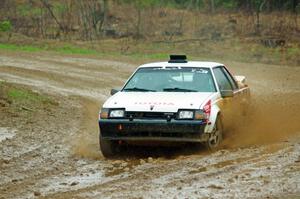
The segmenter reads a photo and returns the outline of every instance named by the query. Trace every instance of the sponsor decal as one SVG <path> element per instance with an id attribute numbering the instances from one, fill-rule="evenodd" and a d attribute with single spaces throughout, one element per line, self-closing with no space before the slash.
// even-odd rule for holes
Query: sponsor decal
<path id="1" fill-rule="evenodd" d="M 150 110 L 153 110 L 154 109 L 154 105 L 150 105 Z"/>
<path id="2" fill-rule="evenodd" d="M 171 102 L 136 102 L 133 104 L 138 105 L 150 105 L 150 109 L 152 104 L 153 106 L 156 105 L 172 106 L 176 105 L 175 104 Z"/>

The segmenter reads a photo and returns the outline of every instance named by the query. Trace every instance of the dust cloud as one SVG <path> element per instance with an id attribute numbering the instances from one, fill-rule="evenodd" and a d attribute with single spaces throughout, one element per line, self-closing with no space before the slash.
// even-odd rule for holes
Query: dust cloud
<path id="1" fill-rule="evenodd" d="M 300 94 L 298 91 L 287 93 L 261 91 L 257 92 L 254 87 L 254 92 L 251 93 L 251 101 L 247 110 L 246 113 L 242 114 L 237 113 L 236 110 L 232 110 L 232 115 L 230 118 L 231 121 L 224 121 L 228 124 L 225 130 L 224 148 L 239 147 L 245 147 L 253 145 L 259 145 L 272 143 L 286 141 L 294 135 L 300 132 Z"/>
<path id="2" fill-rule="evenodd" d="M 80 98 L 81 104 L 83 109 L 84 109 L 81 121 L 81 128 L 77 135 L 72 142 L 72 150 L 74 155 L 76 156 L 93 159 L 98 159 L 102 158 L 99 147 L 99 142 L 98 138 L 99 134 L 98 125 L 98 119 L 99 103 L 93 100 L 85 98 Z"/>

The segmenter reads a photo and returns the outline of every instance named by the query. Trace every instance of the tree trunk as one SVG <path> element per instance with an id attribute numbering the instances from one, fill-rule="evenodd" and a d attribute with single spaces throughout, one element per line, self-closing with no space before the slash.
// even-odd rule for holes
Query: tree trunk
<path id="1" fill-rule="evenodd" d="M 100 33 L 102 32 L 105 37 L 105 32 L 103 32 L 103 27 L 105 27 L 105 24 L 106 26 L 108 16 L 109 8 L 108 0 L 102 0 L 101 9 L 102 20 L 100 22 L 99 29 L 98 29 Z"/>
<path id="2" fill-rule="evenodd" d="M 215 11 L 215 1 L 214 0 L 210 0 L 210 7 L 211 13 L 214 13 Z"/>
<path id="3" fill-rule="evenodd" d="M 57 18 L 54 14 L 51 8 L 49 3 L 45 0 L 41 0 L 41 1 L 44 6 L 49 12 L 52 17 L 57 24 L 61 30 L 62 31 L 64 32 L 64 28 L 62 24 L 59 22 Z"/>
<path id="4" fill-rule="evenodd" d="M 80 10 L 80 14 L 81 22 L 83 26 L 83 39 L 87 40 L 91 40 L 90 30 L 89 25 L 88 18 L 86 13 L 86 9 L 84 5 L 84 2 L 78 0 L 77 2 L 79 6 Z"/>
<path id="5" fill-rule="evenodd" d="M 142 9 L 141 8 L 137 8 L 137 15 L 138 13 L 137 20 L 136 33 L 136 37 L 139 39 L 141 36 L 141 11 Z"/>
<path id="6" fill-rule="evenodd" d="M 258 7 L 257 5 L 256 12 L 256 31 L 255 29 L 256 34 L 258 34 L 259 36 L 260 32 L 260 14 L 263 9 L 264 6 L 267 0 L 264 0 Z"/>
<path id="7" fill-rule="evenodd" d="M 299 0 L 293 0 L 293 8 L 292 9 L 295 14 L 297 10 L 296 9 L 299 2 Z"/>

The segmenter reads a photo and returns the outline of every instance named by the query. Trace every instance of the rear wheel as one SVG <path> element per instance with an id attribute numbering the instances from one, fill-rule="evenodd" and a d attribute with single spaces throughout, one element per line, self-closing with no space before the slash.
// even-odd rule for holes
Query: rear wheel
<path id="1" fill-rule="evenodd" d="M 100 143 L 100 149 L 104 157 L 109 158 L 115 157 L 117 155 L 118 149 L 117 151 L 118 145 L 116 141 L 115 141 L 103 139 L 104 138 L 100 135 L 99 141 Z"/>
<path id="2" fill-rule="evenodd" d="M 209 150 L 213 150 L 217 149 L 220 145 L 221 142 L 223 138 L 223 127 L 222 122 L 220 116 L 218 116 L 213 129 L 213 132 L 211 132 L 208 139 L 205 144 L 206 144 L 206 146 Z"/>

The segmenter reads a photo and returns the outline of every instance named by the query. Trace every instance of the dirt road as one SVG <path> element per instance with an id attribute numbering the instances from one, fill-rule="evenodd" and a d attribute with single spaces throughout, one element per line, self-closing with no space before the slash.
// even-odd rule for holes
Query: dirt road
<path id="1" fill-rule="evenodd" d="M 211 154 L 203 149 L 190 149 L 186 147 L 162 149 L 146 148 L 135 148 L 134 155 L 117 160 L 105 160 L 99 151 L 98 142 L 97 113 L 102 103 L 108 96 L 111 88 L 120 87 L 135 68 L 134 64 L 91 58 L 64 56 L 49 54 L 27 54 L 0 52 L 0 79 L 6 81 L 30 86 L 33 90 L 51 95 L 59 104 L 47 112 L 39 111 L 31 118 L 14 117 L 13 115 L 2 116 L 0 122 L 0 198 L 170 198 L 281 198 L 287 195 L 291 198 L 300 198 L 300 67 L 295 67 L 229 62 L 225 62 L 234 73 L 246 75 L 252 90 L 252 104 L 250 113 L 246 118 L 236 119 L 225 140 L 223 149 Z"/>

